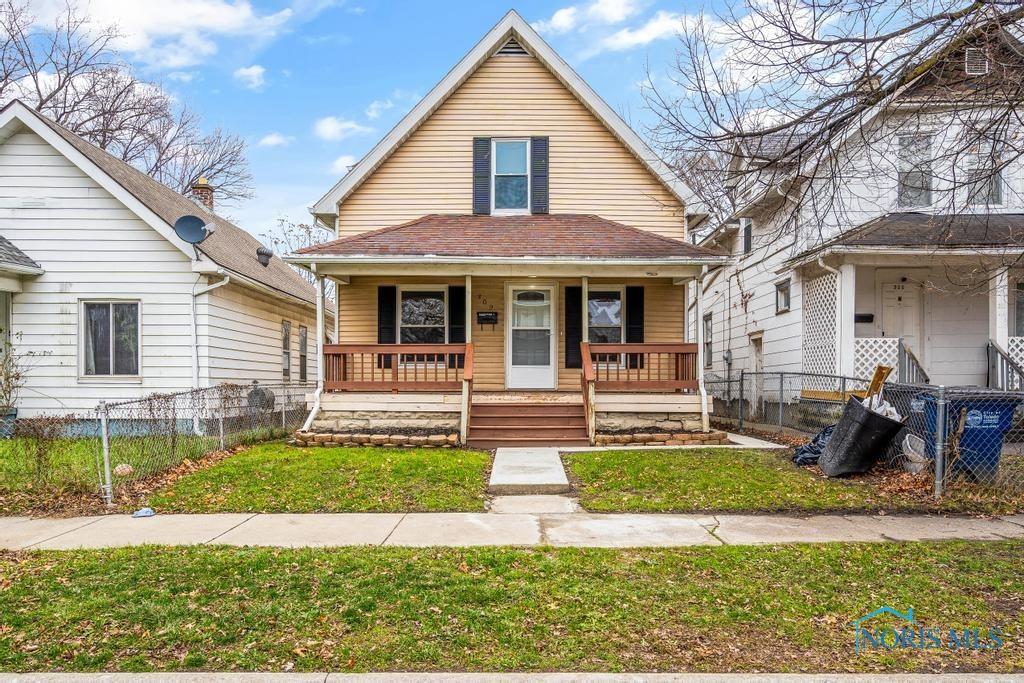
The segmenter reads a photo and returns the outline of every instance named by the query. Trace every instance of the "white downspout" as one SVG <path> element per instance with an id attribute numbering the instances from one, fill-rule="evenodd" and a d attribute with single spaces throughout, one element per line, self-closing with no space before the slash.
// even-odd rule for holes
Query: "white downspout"
<path id="1" fill-rule="evenodd" d="M 230 276 L 222 269 L 217 269 L 216 274 L 222 276 L 223 279 L 215 283 L 203 287 L 198 290 L 194 289 L 191 301 L 191 330 L 192 352 L 192 389 L 199 389 L 199 351 L 198 328 L 198 314 L 196 301 L 198 297 L 224 285 L 228 284 L 231 280 Z"/>
<path id="2" fill-rule="evenodd" d="M 316 321 L 317 335 L 316 340 L 318 357 L 317 368 L 317 387 L 314 394 L 313 406 L 301 429 L 303 432 L 309 431 L 320 410 L 322 392 L 323 394 L 326 361 L 323 347 L 325 335 L 325 321 L 324 282 L 323 277 L 316 273 L 316 267 L 313 263 L 311 267 L 315 277 L 316 299 Z M 339 311 L 340 309 L 340 288 L 336 287 L 335 292 Z"/>
<path id="3" fill-rule="evenodd" d="M 697 350 L 697 369 L 698 387 L 701 399 L 701 415 L 702 431 L 706 433 L 710 431 L 710 424 L 707 400 L 707 395 L 704 380 L 704 372 L 705 368 L 704 351 L 703 308 L 703 280 L 708 272 L 708 268 L 705 264 L 702 268 L 700 276 L 696 280 L 695 319 Z"/>

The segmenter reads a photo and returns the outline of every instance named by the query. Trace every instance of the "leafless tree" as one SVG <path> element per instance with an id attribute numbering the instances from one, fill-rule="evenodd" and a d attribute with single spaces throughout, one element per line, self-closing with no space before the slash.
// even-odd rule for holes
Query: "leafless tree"
<path id="1" fill-rule="evenodd" d="M 217 188 L 219 202 L 228 204 L 251 196 L 251 182 L 244 139 L 219 129 L 203 133 L 198 115 L 186 106 L 178 104 L 160 85 L 139 79 L 113 47 L 118 35 L 116 28 L 95 26 L 77 6 L 69 2 L 50 24 L 42 25 L 30 10 L 30 5 L 18 0 L 0 1 L 0 104 L 18 99 L 65 127 L 179 192 L 185 192 L 202 175 Z"/>
<path id="2" fill-rule="evenodd" d="M 651 135 L 684 177 L 696 178 L 698 195 L 709 170 L 693 173 L 693 159 L 716 162 L 714 171 L 731 189 L 735 212 L 742 213 L 756 197 L 765 222 L 777 231 L 764 239 L 778 240 L 784 232 L 801 249 L 862 223 L 865 217 L 893 210 L 927 210 L 941 220 L 962 214 L 966 208 L 1013 204 L 1020 189 L 1003 182 L 1005 170 L 1016 165 L 1024 149 L 1021 103 L 1024 95 L 1024 5 L 1017 0 L 737 0 L 718 13 L 688 20 L 680 26 L 680 44 L 668 74 L 652 74 L 644 96 L 657 118 Z"/>
<path id="3" fill-rule="evenodd" d="M 334 234 L 329 230 L 316 224 L 296 223 L 283 219 L 279 219 L 276 226 L 273 230 L 261 234 L 260 237 L 279 255 L 291 254 L 303 248 L 328 241 L 334 238 Z M 335 294 L 335 282 L 328 280 L 325 287 L 327 297 L 333 299 Z M 304 269 L 295 268 L 296 271 L 312 284 L 316 281 L 313 274 Z"/>

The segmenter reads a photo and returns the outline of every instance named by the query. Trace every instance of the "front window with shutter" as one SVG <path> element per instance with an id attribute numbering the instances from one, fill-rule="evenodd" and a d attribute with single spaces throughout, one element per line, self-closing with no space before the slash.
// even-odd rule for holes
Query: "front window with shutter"
<path id="1" fill-rule="evenodd" d="M 492 139 L 492 215 L 513 215 L 530 213 L 530 145 L 528 139 Z"/>

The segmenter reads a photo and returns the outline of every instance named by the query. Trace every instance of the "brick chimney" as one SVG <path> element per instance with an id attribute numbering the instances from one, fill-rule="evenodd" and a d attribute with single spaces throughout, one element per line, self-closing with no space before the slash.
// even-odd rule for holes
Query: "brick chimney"
<path id="1" fill-rule="evenodd" d="M 214 189 L 204 176 L 200 176 L 198 180 L 191 186 L 192 197 L 210 211 L 214 211 Z"/>

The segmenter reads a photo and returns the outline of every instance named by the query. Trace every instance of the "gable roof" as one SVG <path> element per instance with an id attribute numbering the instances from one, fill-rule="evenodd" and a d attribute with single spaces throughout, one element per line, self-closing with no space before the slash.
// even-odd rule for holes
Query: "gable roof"
<path id="1" fill-rule="evenodd" d="M 191 258 L 196 257 L 190 246 L 174 237 L 173 226 L 176 220 L 186 214 L 196 215 L 214 226 L 214 231 L 195 248 L 217 265 L 242 277 L 256 282 L 277 292 L 310 303 L 316 303 L 315 289 L 298 273 L 277 256 L 272 256 L 267 267 L 262 266 L 256 258 L 256 250 L 264 245 L 251 234 L 205 208 L 89 142 L 22 103 L 16 100 L 7 105 L 0 114 L 13 111 L 18 120 L 39 134 L 40 123 L 79 153 L 132 198 L 136 200 L 162 223 L 160 233 Z"/>
<path id="2" fill-rule="evenodd" d="M 512 39 L 550 70 L 561 83 L 682 203 L 689 214 L 703 214 L 704 210 L 698 198 L 599 95 L 554 51 L 518 13 L 511 9 L 418 104 L 310 209 L 315 217 L 322 220 L 337 215 L 337 205 L 354 191 L 439 107 L 490 57 Z"/>
<path id="3" fill-rule="evenodd" d="M 28 274 L 42 274 L 43 270 L 35 261 L 26 255 L 5 237 L 0 236 L 0 271 L 10 271 Z"/>
<path id="4" fill-rule="evenodd" d="M 499 216 L 479 215 L 435 215 L 422 217 L 406 223 L 311 246 L 298 251 L 297 256 L 376 257 L 428 257 L 531 259 L 574 260 L 598 259 L 605 260 L 629 259 L 651 261 L 719 262 L 724 255 L 705 248 L 631 227 L 593 215 L 558 214 L 552 215 Z"/>

